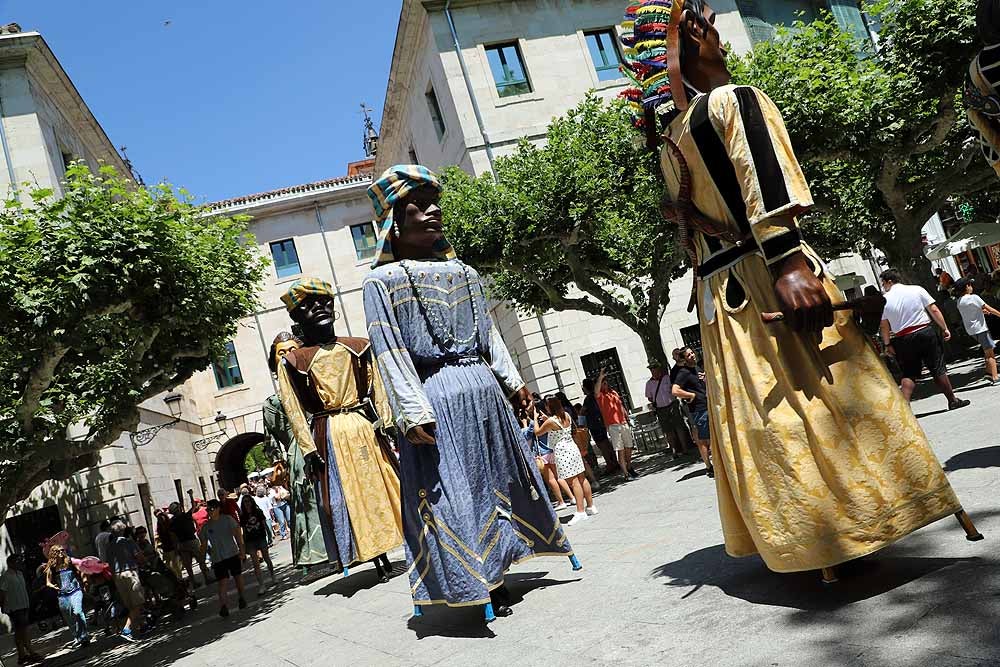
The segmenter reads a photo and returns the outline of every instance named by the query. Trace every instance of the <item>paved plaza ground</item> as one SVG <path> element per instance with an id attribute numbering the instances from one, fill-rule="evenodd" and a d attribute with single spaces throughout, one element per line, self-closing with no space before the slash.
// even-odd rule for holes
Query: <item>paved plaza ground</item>
<path id="1" fill-rule="evenodd" d="M 347 579 L 335 575 L 301 586 L 289 562 L 287 542 L 280 545 L 280 585 L 261 597 L 251 592 L 249 609 L 219 619 L 214 600 L 208 599 L 181 624 L 164 626 L 143 643 L 129 646 L 108 638 L 78 653 L 63 651 L 45 664 L 118 666 L 397 665 L 555 665 L 860 666 L 965 667 L 1000 664 L 1000 571 L 997 567 L 1000 518 L 998 491 L 1000 388 L 983 386 L 981 360 L 952 367 L 962 396 L 973 401 L 971 407 L 949 413 L 940 394 L 917 400 L 913 405 L 962 501 L 987 539 L 970 544 L 954 520 L 939 521 L 876 555 L 842 568 L 840 585 L 824 588 L 817 573 L 774 574 L 758 558 L 734 559 L 724 554 L 713 483 L 698 464 L 672 464 L 656 454 L 641 460 L 642 479 L 619 487 L 606 486 L 597 499 L 601 515 L 567 530 L 585 569 L 573 573 L 565 558 L 534 559 L 513 569 L 507 582 L 517 601 L 514 615 L 484 627 L 478 609 L 430 608 L 422 619 L 413 620 L 401 553 L 395 554 L 395 579 L 379 586 L 370 565 L 358 569 Z M 46 648 L 59 649 L 68 639 L 65 631 L 47 638 Z M 9 635 L 1 644 L 6 665 L 13 664 Z"/>

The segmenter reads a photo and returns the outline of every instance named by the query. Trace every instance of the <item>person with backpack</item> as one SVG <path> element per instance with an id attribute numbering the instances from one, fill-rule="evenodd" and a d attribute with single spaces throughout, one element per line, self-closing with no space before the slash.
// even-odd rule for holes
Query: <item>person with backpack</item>
<path id="1" fill-rule="evenodd" d="M 274 584 L 274 567 L 269 552 L 269 545 L 266 527 L 267 518 L 253 498 L 248 495 L 241 496 L 240 505 L 239 520 L 243 530 L 245 549 L 251 558 L 259 589 L 262 593 L 265 589 L 260 569 L 261 559 L 265 562 L 268 568 L 271 583 Z"/>

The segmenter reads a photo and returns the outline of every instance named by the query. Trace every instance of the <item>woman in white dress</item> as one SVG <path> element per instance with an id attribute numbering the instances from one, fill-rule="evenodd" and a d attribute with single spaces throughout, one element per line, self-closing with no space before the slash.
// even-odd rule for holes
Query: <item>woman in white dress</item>
<path id="1" fill-rule="evenodd" d="M 573 525 L 598 513 L 593 503 L 591 486 L 585 475 L 585 465 L 572 435 L 573 427 L 572 417 L 566 411 L 561 401 L 555 396 L 546 396 L 545 403 L 549 418 L 540 425 L 535 421 L 535 437 L 548 433 L 548 446 L 553 450 L 557 477 L 568 483 L 576 502 L 576 511 L 567 525 Z"/>

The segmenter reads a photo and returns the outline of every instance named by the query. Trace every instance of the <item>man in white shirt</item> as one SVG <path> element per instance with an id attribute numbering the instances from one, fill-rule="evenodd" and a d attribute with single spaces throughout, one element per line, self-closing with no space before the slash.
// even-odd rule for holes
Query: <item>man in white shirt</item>
<path id="1" fill-rule="evenodd" d="M 967 406 L 971 402 L 958 398 L 955 394 L 946 370 L 943 345 L 937 333 L 932 326 L 932 321 L 941 329 L 944 342 L 950 340 L 951 335 L 946 322 L 933 297 L 921 286 L 902 284 L 900 274 L 895 269 L 888 269 L 881 274 L 880 278 L 885 295 L 886 302 L 880 329 L 886 353 L 896 358 L 901 368 L 903 376 L 900 389 L 909 401 L 924 367 L 928 369 L 935 382 L 946 396 L 951 410 Z"/>
<path id="2" fill-rule="evenodd" d="M 654 410 L 663 433 L 671 447 L 675 457 L 687 453 L 690 436 L 678 403 L 672 393 L 673 384 L 668 373 L 664 369 L 662 363 L 656 360 L 652 360 L 649 365 L 651 376 L 645 387 L 645 397 Z"/>
<path id="3" fill-rule="evenodd" d="M 256 486 L 254 500 L 264 515 L 268 546 L 273 545 L 274 502 L 267 492 L 267 487 L 263 484 Z"/>
<path id="4" fill-rule="evenodd" d="M 990 314 L 1000 317 L 1000 312 L 984 302 L 982 298 L 975 293 L 975 281 L 971 278 L 964 278 L 955 283 L 955 294 L 959 295 L 957 304 L 966 332 L 980 343 L 984 353 L 990 384 L 995 386 L 999 383 L 997 365 L 994 350 L 996 344 L 991 337 L 985 319 L 985 314 Z"/>

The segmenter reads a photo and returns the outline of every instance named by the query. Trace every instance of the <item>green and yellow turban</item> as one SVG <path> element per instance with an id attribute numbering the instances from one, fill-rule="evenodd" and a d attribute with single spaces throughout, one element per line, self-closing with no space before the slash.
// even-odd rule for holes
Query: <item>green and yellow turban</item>
<path id="1" fill-rule="evenodd" d="M 282 296 L 281 299 L 285 305 L 288 312 L 292 311 L 304 302 L 308 297 L 326 296 L 332 299 L 336 295 L 330 284 L 318 278 L 310 277 L 297 280 L 292 284 Z"/>

